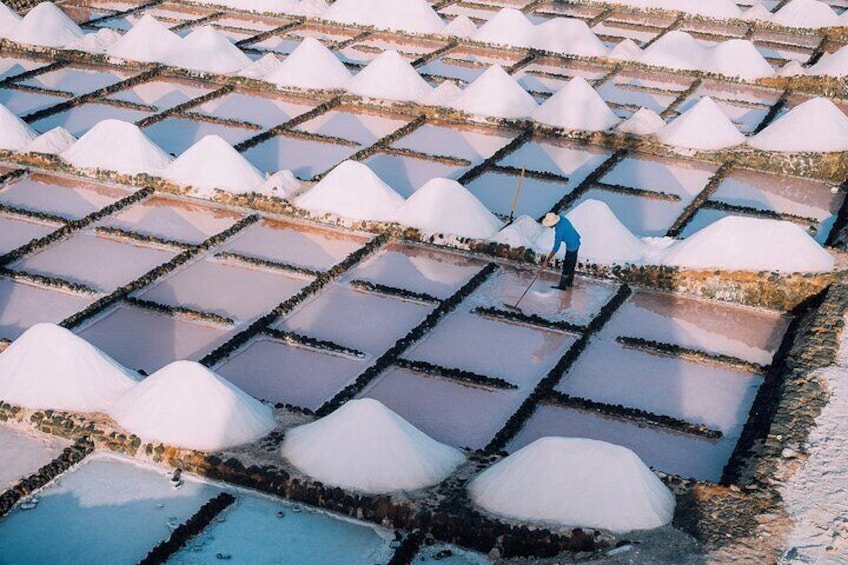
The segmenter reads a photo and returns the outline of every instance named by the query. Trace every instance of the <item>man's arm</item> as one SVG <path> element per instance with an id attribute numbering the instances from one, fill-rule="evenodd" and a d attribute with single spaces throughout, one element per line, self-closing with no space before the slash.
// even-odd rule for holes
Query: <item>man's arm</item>
<path id="1" fill-rule="evenodd" d="M 541 264 L 542 268 L 546 268 L 551 259 L 553 258 L 556 252 L 555 250 L 549 253 L 543 260 Z"/>

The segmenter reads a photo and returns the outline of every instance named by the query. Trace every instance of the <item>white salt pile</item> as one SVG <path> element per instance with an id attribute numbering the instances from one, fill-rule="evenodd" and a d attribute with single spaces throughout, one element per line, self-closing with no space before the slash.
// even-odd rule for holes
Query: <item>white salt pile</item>
<path id="1" fill-rule="evenodd" d="M 122 395 L 132 387 L 139 376 L 119 364 L 107 355 L 66 329 L 54 324 L 40 323 L 32 326 L 11 344 L 0 356 L 0 399 L 10 403 L 35 408 L 66 410 L 85 412 L 105 411 Z"/>
<path id="2" fill-rule="evenodd" d="M 95 32 L 86 34 L 81 38 L 68 43 L 65 47 L 66 49 L 79 50 L 91 53 L 105 53 L 116 43 L 123 37 L 115 31 L 107 28 L 103 28 Z"/>
<path id="3" fill-rule="evenodd" d="M 226 141 L 217 135 L 207 135 L 195 143 L 170 164 L 162 173 L 163 178 L 181 185 L 192 187 L 194 194 L 204 198 L 211 198 L 217 189 L 237 194 L 249 193 L 264 183 L 264 177 L 260 172 Z"/>
<path id="4" fill-rule="evenodd" d="M 560 90 L 533 111 L 532 116 L 535 121 L 561 128 L 590 131 L 603 131 L 616 125 L 619 120 L 605 102 L 589 83 L 583 78 L 578 76 L 573 78 Z"/>
<path id="5" fill-rule="evenodd" d="M 751 41 L 737 39 L 720 42 L 710 46 L 703 46 L 689 34 L 681 31 L 673 31 L 666 34 L 645 49 L 639 61 L 645 64 L 681 69 L 705 71 L 753 80 L 758 78 L 771 77 L 775 72 Z"/>
<path id="6" fill-rule="evenodd" d="M 551 19 L 537 26 L 530 46 L 535 48 L 556 53 L 577 55 L 593 57 L 603 57 L 607 55 L 608 49 L 604 44 L 591 30 L 586 23 L 579 19 L 559 17 Z"/>
<path id="7" fill-rule="evenodd" d="M 302 189 L 302 184 L 290 170 L 281 170 L 269 176 L 260 186 L 255 189 L 255 192 L 262 195 L 286 199 L 298 193 Z"/>
<path id="8" fill-rule="evenodd" d="M 444 26 L 444 22 L 426 0 L 338 0 L 321 16 L 325 19 L 339 22 L 373 26 L 378 28 L 413 32 L 418 33 L 439 33 Z"/>
<path id="9" fill-rule="evenodd" d="M 848 150 L 848 118 L 831 100 L 824 98 L 813 98 L 796 107 L 754 136 L 748 142 L 749 146 L 766 151 L 791 152 L 813 151 L 818 152 L 832 152 Z"/>
<path id="10" fill-rule="evenodd" d="M 532 44 L 536 31 L 536 26 L 519 10 L 512 8 L 503 8 L 497 14 L 482 25 L 472 37 L 476 41 L 520 47 L 528 47 Z"/>
<path id="11" fill-rule="evenodd" d="M 772 14 L 766 6 L 762 4 L 755 4 L 743 12 L 739 19 L 750 21 L 758 20 L 770 21 Z"/>
<path id="12" fill-rule="evenodd" d="M 16 12 L 3 3 L 0 3 L 0 36 L 7 37 L 9 32 L 20 24 L 21 18 Z"/>
<path id="13" fill-rule="evenodd" d="M 633 263 L 641 261 L 646 255 L 646 245 L 620 222 L 615 214 L 605 202 L 588 198 L 565 215 L 581 235 L 580 260 L 603 264 L 616 264 Z M 546 230 L 536 244 L 544 249 L 550 249 L 553 244 L 553 230 Z"/>
<path id="14" fill-rule="evenodd" d="M 458 182 L 444 178 L 434 178 L 418 189 L 404 204 L 398 212 L 396 219 L 401 224 L 417 228 L 427 233 L 441 233 L 476 239 L 485 239 L 496 233 L 502 224 L 477 198 Z"/>
<path id="15" fill-rule="evenodd" d="M 437 442 L 376 400 L 361 399 L 350 401 L 331 414 L 319 420 L 287 431 L 281 450 L 283 456 L 302 472 L 324 483 L 376 494 L 404 490 L 415 490 L 439 483 L 466 459 L 459 450 Z"/>
<path id="16" fill-rule="evenodd" d="M 15 151 L 21 150 L 32 142 L 38 136 L 37 132 L 2 104 L 0 104 L 0 149 Z"/>
<path id="17" fill-rule="evenodd" d="M 536 242 L 544 233 L 545 229 L 542 225 L 530 216 L 526 215 L 521 215 L 514 220 L 513 223 L 503 228 L 494 236 L 490 239 L 495 242 L 504 244 L 514 248 L 527 248 L 542 252 L 550 251 L 552 244 L 552 240 L 547 250 L 542 250 L 537 247 Z"/>
<path id="18" fill-rule="evenodd" d="M 656 133 L 657 139 L 664 144 L 682 148 L 701 150 L 714 150 L 733 146 L 745 142 L 745 138 L 713 100 L 706 95 L 693 106 Z"/>
<path id="19" fill-rule="evenodd" d="M 169 53 L 174 52 L 179 49 L 182 39 L 152 16 L 145 15 L 129 29 L 125 35 L 109 48 L 108 53 L 111 57 L 146 62 L 156 62 L 163 61 Z"/>
<path id="20" fill-rule="evenodd" d="M 470 114 L 500 118 L 515 119 L 527 118 L 531 115 L 537 106 L 535 100 L 508 74 L 499 65 L 493 65 L 465 89 L 459 97 L 453 102 L 452 107 Z"/>
<path id="21" fill-rule="evenodd" d="M 82 38 L 84 34 L 77 24 L 66 15 L 62 10 L 52 3 L 48 2 L 42 2 L 29 11 L 23 19 L 14 27 L 10 27 L 7 37 L 13 41 L 20 43 L 50 47 L 62 47 Z"/>
<path id="22" fill-rule="evenodd" d="M 792 27 L 810 28 L 833 27 L 844 25 L 830 6 L 823 2 L 816 0 L 792 0 L 781 8 L 771 16 L 770 21 L 777 24 Z"/>
<path id="23" fill-rule="evenodd" d="M 619 532 L 656 528 L 670 523 L 676 505 L 674 496 L 632 450 L 605 442 L 580 438 L 545 437 L 523 448 L 485 471 L 472 482 L 469 488 L 472 497 L 477 504 L 490 512 L 530 522 L 550 522 L 565 526 L 598 528 Z"/>
<path id="24" fill-rule="evenodd" d="M 799 226 L 791 222 L 736 216 L 727 216 L 698 231 L 687 239 L 673 245 L 668 250 L 663 260 L 666 265 L 695 269 L 721 268 L 731 270 L 795 272 L 826 272 L 832 270 L 835 259 Z"/>
<path id="25" fill-rule="evenodd" d="M 462 38 L 471 38 L 477 31 L 477 27 L 473 20 L 467 16 L 463 15 L 459 15 L 451 21 L 442 29 L 441 34 L 444 35 Z"/>
<path id="26" fill-rule="evenodd" d="M 699 0 L 602 0 L 608 4 L 619 4 L 644 9 L 658 9 L 679 11 L 690 14 L 722 19 L 739 17 L 741 9 L 731 0 L 713 0 L 706 2 Z"/>
<path id="27" fill-rule="evenodd" d="M 201 364 L 189 361 L 176 361 L 162 368 L 133 387 L 112 406 L 109 413 L 122 427 L 146 440 L 153 440 L 180 447 L 209 451 L 218 450 L 256 441 L 266 435 L 276 427 L 271 408 L 251 397 Z"/>
<path id="28" fill-rule="evenodd" d="M 287 86 L 310 89 L 329 89 L 344 88 L 351 80 L 351 74 L 340 60 L 326 47 L 318 40 L 307 37 L 298 46 L 280 65 L 278 69 L 267 75 L 265 79 L 279 86 Z"/>
<path id="29" fill-rule="evenodd" d="M 98 123 L 67 150 L 61 153 L 62 159 L 77 167 L 85 169 L 105 169 L 131 175 L 144 173 L 156 175 L 171 162 L 171 158 L 154 143 L 134 124 L 114 119 L 107 119 Z"/>
<path id="30" fill-rule="evenodd" d="M 650 65 L 663 66 L 677 69 L 698 70 L 701 66 L 704 55 L 704 50 L 692 36 L 682 31 L 674 30 L 663 35 L 656 41 L 647 47 L 643 52 L 639 62 Z"/>
<path id="31" fill-rule="evenodd" d="M 666 125 L 663 119 L 654 111 L 646 108 L 641 108 L 628 119 L 620 124 L 616 129 L 621 132 L 639 135 L 648 135 L 656 133 Z"/>
<path id="32" fill-rule="evenodd" d="M 265 79 L 265 77 L 278 70 L 283 64 L 274 53 L 268 53 L 252 63 L 237 73 L 238 76 L 255 79 Z"/>
<path id="33" fill-rule="evenodd" d="M 315 213 L 328 213 L 356 220 L 392 221 L 405 200 L 364 164 L 354 161 L 345 161 L 336 167 L 313 187 L 295 200 L 297 206 Z"/>
<path id="34" fill-rule="evenodd" d="M 701 69 L 705 71 L 751 80 L 774 76 L 774 69 L 751 41 L 739 39 L 732 39 L 718 43 L 714 46 L 706 49 Z"/>
<path id="35" fill-rule="evenodd" d="M 610 59 L 625 61 L 639 61 L 642 56 L 643 52 L 637 43 L 631 39 L 624 39 L 611 49 L 607 56 Z"/>
<path id="36" fill-rule="evenodd" d="M 71 147 L 76 141 L 75 137 L 63 127 L 56 127 L 40 135 L 22 149 L 23 152 L 34 153 L 54 154 L 55 155 L 59 154 Z"/>
<path id="37" fill-rule="evenodd" d="M 249 66 L 252 61 L 225 36 L 210 25 L 205 25 L 195 30 L 185 37 L 177 48 L 168 52 L 162 62 L 175 66 L 198 71 L 223 74 L 235 73 Z"/>
<path id="38" fill-rule="evenodd" d="M 393 50 L 389 50 L 382 53 L 374 59 L 350 81 L 347 89 L 350 93 L 365 97 L 401 101 L 414 101 L 431 92 L 432 88 L 400 54 Z"/>
<path id="39" fill-rule="evenodd" d="M 453 82 L 449 80 L 445 80 L 429 93 L 417 100 L 420 104 L 443 107 L 450 107 L 455 100 L 462 94 L 462 90 Z"/>
<path id="40" fill-rule="evenodd" d="M 826 76 L 843 77 L 848 75 L 848 46 L 844 46 L 833 53 L 823 55 L 821 59 L 807 70 L 807 74 L 819 76 Z"/>
<path id="41" fill-rule="evenodd" d="M 807 74 L 807 70 L 798 61 L 790 60 L 780 68 L 777 72 L 777 76 L 784 77 L 789 77 L 794 76 L 803 75 Z M 812 71 L 812 67 L 808 70 Z"/>

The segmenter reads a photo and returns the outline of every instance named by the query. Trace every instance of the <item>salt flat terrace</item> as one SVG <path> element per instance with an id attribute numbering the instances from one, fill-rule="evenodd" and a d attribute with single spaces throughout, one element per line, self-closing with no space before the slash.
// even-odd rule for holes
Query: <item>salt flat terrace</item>
<path id="1" fill-rule="evenodd" d="M 487 258 L 299 221 L 259 217 L 243 210 L 44 174 L 30 174 L 11 181 L 0 193 L 5 208 L 3 231 L 20 235 L 19 222 L 32 227 L 31 241 L 10 240 L 4 251 L 16 248 L 2 274 L 4 307 L 0 322 L 0 338 L 14 339 L 35 322 L 63 323 L 126 366 L 152 373 L 179 358 L 203 361 L 255 398 L 323 415 L 352 397 L 376 398 L 437 440 L 471 450 L 515 450 L 543 435 L 590 436 L 629 446 L 658 471 L 719 482 L 790 319 L 783 314 L 626 287 L 607 280 L 580 278 L 574 291 L 564 294 L 552 288 L 557 274 L 547 272 L 522 302 L 521 315 L 503 307 L 516 301 L 533 277 L 531 271 L 509 263 L 491 263 Z M 67 217 L 97 219 L 46 245 L 37 244 L 52 232 L 72 226 Z"/>
<path id="2" fill-rule="evenodd" d="M 375 398 L 438 441 L 469 451 L 478 469 L 545 436 L 587 437 L 629 447 L 671 485 L 724 486 L 739 477 L 755 442 L 763 438 L 762 405 L 773 401 L 780 359 L 792 335 L 792 314 L 664 292 L 610 278 L 580 276 L 572 293 L 553 290 L 558 274 L 547 271 L 522 301 L 520 315 L 509 310 L 533 278 L 532 266 L 470 251 L 306 220 L 283 205 L 274 211 L 191 198 L 152 188 L 85 178 L 66 167 L 11 158 L 0 166 L 0 339 L 13 341 L 36 322 L 60 323 L 126 365 L 149 374 L 178 359 L 197 360 L 299 424 L 330 413 L 352 399 Z M 166 152 L 178 156 L 209 134 L 219 135 L 263 174 L 289 169 L 303 184 L 304 193 L 347 158 L 364 163 L 404 198 L 435 177 L 455 178 L 499 218 L 571 211 L 588 200 L 603 201 L 633 236 L 683 239 L 727 216 L 788 220 L 832 250 L 845 235 L 845 171 L 793 168 L 791 176 L 764 160 L 743 161 L 731 154 L 675 154 L 631 138 L 552 131 L 526 120 L 473 120 L 413 103 L 385 103 L 331 90 L 310 93 L 158 64 L 118 63 L 101 56 L 0 45 L 0 102 L 41 134 L 59 126 L 78 138 L 107 118 L 131 122 Z M 585 78 L 620 120 L 646 108 L 669 122 L 709 95 L 743 135 L 753 135 L 817 95 L 826 94 L 845 112 L 848 104 L 822 91 L 775 80 L 750 80 L 598 57 L 564 56 L 539 50 L 429 34 L 424 36 L 293 16 L 273 16 L 175 1 L 138 2 L 69 0 L 58 4 L 87 32 L 108 29 L 124 32 L 148 14 L 182 36 L 210 24 L 253 60 L 271 54 L 283 59 L 309 37 L 322 42 L 354 73 L 388 49 L 397 51 L 429 85 L 468 85 L 497 63 L 540 104 L 576 77 Z M 80 510 L 71 500 L 94 500 L 91 518 L 135 528 L 142 519 L 158 523 L 127 546 L 98 548 L 137 561 L 174 527 L 230 486 L 192 480 L 185 490 L 163 492 L 158 470 L 95 455 L 45 494 L 41 515 L 16 509 L 0 523 L 2 552 L 53 551 L 57 547 L 13 547 L 49 518 L 63 519 Z M 481 25 L 505 6 L 518 8 L 536 25 L 563 15 L 584 21 L 609 48 L 628 38 L 644 49 L 674 31 L 686 31 L 705 47 L 739 37 L 750 40 L 775 71 L 793 61 L 808 66 L 845 45 L 821 30 L 795 30 L 592 3 L 510 0 L 432 3 L 446 21 L 462 15 Z M 310 529 L 317 545 L 346 540 L 339 562 L 387 560 L 397 548 L 382 528 L 306 512 L 302 522 L 256 532 L 252 526 L 292 507 L 241 492 L 226 521 L 209 525 L 198 544 L 175 556 L 174 562 L 192 562 L 192 548 L 207 562 L 237 537 L 256 534 L 254 548 Z M 22 457 L 0 463 L 2 480 L 25 476 L 67 446 L 0 429 Z M 239 453 L 248 462 L 279 464 L 279 433 Z M 144 485 L 143 493 L 93 493 L 97 480 Z M 73 546 L 83 551 L 101 542 L 80 531 Z M 164 520 L 147 503 L 153 500 L 176 510 Z M 470 472 L 466 466 L 445 483 L 465 485 Z M 119 513 L 102 511 L 121 502 Z"/>

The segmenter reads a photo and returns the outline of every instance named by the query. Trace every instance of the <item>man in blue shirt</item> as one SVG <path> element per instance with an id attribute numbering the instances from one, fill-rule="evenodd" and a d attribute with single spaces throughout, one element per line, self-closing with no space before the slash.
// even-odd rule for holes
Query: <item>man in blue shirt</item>
<path id="1" fill-rule="evenodd" d="M 572 287 L 581 239 L 579 234 L 571 222 L 565 216 L 549 213 L 543 218 L 542 225 L 555 229 L 553 249 L 542 262 L 543 268 L 547 266 L 562 244 L 566 244 L 566 252 L 563 264 L 560 282 L 557 288 L 566 290 Z"/>

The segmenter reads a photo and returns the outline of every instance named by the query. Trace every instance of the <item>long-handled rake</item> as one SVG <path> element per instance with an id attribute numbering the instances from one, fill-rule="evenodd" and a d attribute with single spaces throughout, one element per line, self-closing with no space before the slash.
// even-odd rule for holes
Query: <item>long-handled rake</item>
<path id="1" fill-rule="evenodd" d="M 520 303 L 533 285 L 538 279 L 543 271 L 543 267 L 540 267 L 531 282 L 524 291 L 514 305 L 503 303 L 504 307 L 512 311 L 521 312 L 520 308 L 518 307 Z"/>
<path id="2" fill-rule="evenodd" d="M 513 200 L 507 225 L 511 225 L 514 220 L 514 215 L 521 192 L 522 185 L 523 179 L 525 175 L 525 168 L 521 168 L 521 173 L 517 182 L 517 185 Z"/>

